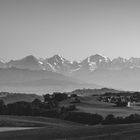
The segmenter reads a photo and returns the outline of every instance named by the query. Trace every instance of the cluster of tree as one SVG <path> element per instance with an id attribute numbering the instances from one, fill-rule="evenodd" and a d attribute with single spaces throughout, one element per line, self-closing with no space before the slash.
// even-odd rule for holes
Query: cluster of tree
<path id="1" fill-rule="evenodd" d="M 55 92 L 51 95 L 52 94 L 46 94 L 42 97 L 44 97 L 44 101 L 47 102 L 54 101 L 54 100 L 58 102 L 62 101 L 68 98 L 68 94 L 65 93 Z"/>
<path id="2" fill-rule="evenodd" d="M 130 102 L 132 103 L 135 102 L 139 102 L 140 100 L 140 92 L 120 92 L 116 93 L 108 92 L 104 94 L 100 96 L 99 95 L 97 99 L 100 101 L 108 102 L 116 104 L 116 106 L 127 106 L 129 101 Z"/>
<path id="3" fill-rule="evenodd" d="M 104 119 L 101 115 L 97 114 L 94 114 L 82 112 L 68 112 L 65 116 L 65 118 L 63 119 L 68 120 L 74 122 L 86 124 L 91 125 L 100 124 L 103 120 Z"/>
<path id="4" fill-rule="evenodd" d="M 140 115 L 138 114 L 132 114 L 126 117 L 115 117 L 115 116 L 111 114 L 107 116 L 102 122 L 102 124 L 121 124 L 136 123 L 140 123 Z"/>
<path id="5" fill-rule="evenodd" d="M 114 103 L 116 106 L 121 107 L 128 106 L 128 102 L 133 102 L 133 99 L 131 97 L 125 96 L 101 96 L 97 98 L 99 101 L 108 102 L 110 103 Z"/>
<path id="6" fill-rule="evenodd" d="M 133 114 L 124 118 L 122 117 L 116 117 L 113 115 L 109 115 L 104 118 L 100 115 L 98 114 L 94 114 L 81 112 L 77 112 L 75 111 L 76 107 L 75 105 L 71 105 L 67 107 L 60 107 L 56 105 L 54 106 L 51 104 L 47 104 L 49 103 L 42 102 L 38 99 L 36 99 L 32 102 L 26 102 L 22 101 L 5 105 L 3 101 L 4 100 L 0 100 L 0 114 L 5 115 L 15 115 L 34 116 L 40 116 L 49 117 L 58 118 L 74 122 L 86 124 L 90 125 L 101 124 L 119 124 L 136 123 L 140 123 L 140 115 L 136 114 Z"/>
<path id="7" fill-rule="evenodd" d="M 114 115 L 110 114 L 105 117 L 105 118 L 102 116 L 98 114 L 94 114 L 81 112 L 68 112 L 66 116 L 65 115 L 65 119 L 71 121 L 81 123 L 90 125 L 101 124 L 105 125 L 108 124 L 121 124 L 136 123 L 140 123 L 140 115 L 138 114 L 131 114 L 130 116 L 124 117 L 115 117 Z"/>
<path id="8" fill-rule="evenodd" d="M 76 109 L 75 105 L 73 105 L 73 104 L 66 107 L 60 106 L 59 107 L 59 102 L 68 98 L 67 94 L 56 93 L 56 92 L 51 95 L 49 94 L 44 95 L 44 101 L 42 101 L 38 99 L 36 99 L 31 102 L 24 101 L 20 101 L 12 103 L 10 103 L 6 105 L 3 100 L 0 100 L 0 115 L 19 115 L 34 116 L 38 116 L 55 117 L 59 117 L 65 112 L 71 111 Z"/>
<path id="9" fill-rule="evenodd" d="M 129 97 L 127 96 L 134 98 L 140 98 L 140 92 L 120 92 L 116 93 L 112 92 L 107 92 L 101 96 L 122 96 Z"/>

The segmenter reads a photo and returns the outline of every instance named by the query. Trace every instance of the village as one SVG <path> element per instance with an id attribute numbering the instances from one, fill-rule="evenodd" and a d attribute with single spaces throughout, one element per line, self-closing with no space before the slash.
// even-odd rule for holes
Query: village
<path id="1" fill-rule="evenodd" d="M 97 98 L 98 100 L 103 102 L 114 103 L 115 106 L 120 107 L 134 107 L 136 103 L 140 102 L 140 92 L 133 92 L 135 93 L 128 92 L 124 92 L 122 93 L 105 93 L 105 94 L 100 96 Z"/>

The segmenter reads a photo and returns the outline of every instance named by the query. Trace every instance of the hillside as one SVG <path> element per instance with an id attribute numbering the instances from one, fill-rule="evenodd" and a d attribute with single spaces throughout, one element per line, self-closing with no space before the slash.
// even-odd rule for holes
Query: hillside
<path id="1" fill-rule="evenodd" d="M 61 74 L 45 70 L 35 70 L 21 69 L 13 68 L 10 68 L 6 69 L 0 69 L 0 91 L 19 92 L 38 93 L 43 94 L 47 92 L 60 91 L 67 91 L 74 90 L 74 89 L 87 87 L 88 88 L 97 88 L 101 87 L 101 86 L 94 84 L 90 84 L 76 79 L 71 77 L 65 76 Z"/>
<path id="2" fill-rule="evenodd" d="M 20 101 L 24 101 L 31 102 L 35 99 L 38 99 L 43 100 L 43 97 L 35 94 L 31 94 L 19 93 L 5 93 L 5 96 L 4 93 L 1 97 L 0 95 L 0 99 L 2 99 L 6 104 L 11 103 L 17 102 Z"/>
<path id="3" fill-rule="evenodd" d="M 120 90 L 110 89 L 112 88 L 107 88 L 93 89 L 89 89 L 83 88 L 85 89 L 77 89 L 71 92 L 68 92 L 68 94 L 76 94 L 80 96 L 87 96 L 96 95 L 100 95 L 104 94 L 108 92 L 112 93 L 116 93 L 120 92 Z"/>

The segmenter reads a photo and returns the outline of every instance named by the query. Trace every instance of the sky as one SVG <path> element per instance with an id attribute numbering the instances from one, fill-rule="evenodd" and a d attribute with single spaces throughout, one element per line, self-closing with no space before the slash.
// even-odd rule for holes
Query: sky
<path id="1" fill-rule="evenodd" d="M 97 53 L 102 54 L 111 58 L 114 58 L 119 56 L 128 58 L 129 57 L 140 57 L 140 0 L 0 0 L 0 57 L 6 60 L 22 58 L 23 57 L 31 54 L 37 57 L 41 57 L 45 58 L 53 56 L 55 54 L 59 54 L 64 57 L 71 60 L 81 60 L 89 56 Z"/>

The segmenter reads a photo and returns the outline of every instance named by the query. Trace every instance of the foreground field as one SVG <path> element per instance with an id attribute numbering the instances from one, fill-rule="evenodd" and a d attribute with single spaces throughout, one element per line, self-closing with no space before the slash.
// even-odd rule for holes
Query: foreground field
<path id="1" fill-rule="evenodd" d="M 23 130 L 32 129 L 36 129 L 33 127 L 0 127 L 0 132 L 13 131 Z"/>
<path id="2" fill-rule="evenodd" d="M 133 139 L 138 140 L 140 139 L 140 124 L 129 124 L 109 125 L 97 125 L 91 126 L 80 124 L 58 119 L 41 117 L 19 116 L 1 115 L 0 118 L 0 140 L 54 140 L 135 140 Z M 139 114 L 140 107 L 138 102 L 135 106 L 131 106 L 130 108 L 126 107 L 115 107 L 114 104 L 103 102 L 97 100 L 96 96 L 89 96 L 87 97 L 78 97 L 81 101 L 77 103 L 72 103 L 76 105 L 77 110 L 76 111 L 92 113 L 97 113 L 105 117 L 106 115 L 111 114 L 115 115 L 116 116 L 128 116 L 135 113 Z M 74 101 L 71 99 L 66 99 L 59 104 L 62 105 L 66 105 L 64 106 L 70 105 L 72 101 Z"/>
<path id="3" fill-rule="evenodd" d="M 37 127 L 33 128 L 35 129 L 24 130 L 12 131 L 4 132 L 0 132 L 0 140 L 52 140 L 60 140 L 58 139 L 65 140 L 95 140 L 93 139 L 100 140 L 134 140 L 132 139 L 139 140 L 140 138 L 140 124 L 136 124 L 118 125 L 106 125 L 88 126 L 82 125 L 65 121 L 62 121 L 58 119 L 45 118 L 41 117 L 30 117 L 4 116 L 0 116 L 0 120 L 5 120 L 23 122 L 28 122 L 36 124 L 40 124 L 43 126 Z"/>

